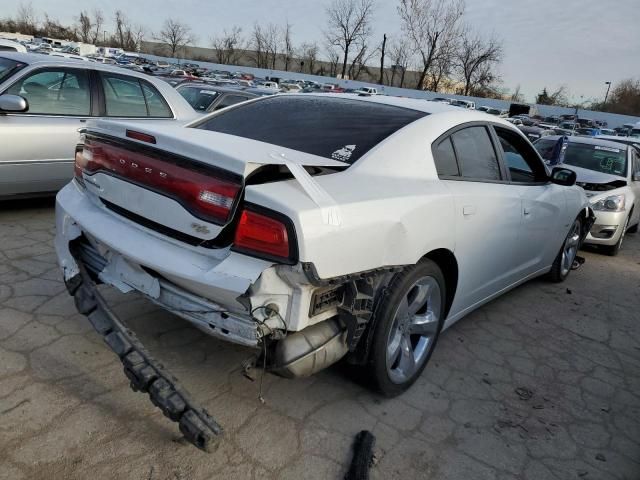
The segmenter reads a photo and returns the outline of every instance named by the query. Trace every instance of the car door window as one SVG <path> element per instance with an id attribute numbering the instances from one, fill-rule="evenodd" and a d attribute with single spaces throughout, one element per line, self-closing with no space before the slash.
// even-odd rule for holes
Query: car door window
<path id="1" fill-rule="evenodd" d="M 156 118 L 173 118 L 173 114 L 167 103 L 158 90 L 146 81 L 141 80 L 140 82 L 142 86 L 143 93 L 147 104 L 148 112 L 148 116 Z"/>
<path id="2" fill-rule="evenodd" d="M 222 108 L 246 101 L 249 98 L 244 96 L 238 95 L 225 95 L 216 106 L 214 110 L 222 109 Z"/>
<path id="3" fill-rule="evenodd" d="M 498 137 L 504 160 L 510 174 L 512 181 L 520 183 L 537 183 L 546 181 L 546 172 L 540 160 L 532 147 L 520 135 L 505 128 L 497 127 L 493 127 Z"/>
<path id="4" fill-rule="evenodd" d="M 105 95 L 106 111 L 106 116 L 121 117 L 147 117 L 148 115 L 146 103 L 142 88 L 137 78 L 130 78 L 101 73 L 102 83 Z"/>
<path id="5" fill-rule="evenodd" d="M 472 126 L 457 131 L 451 135 L 457 158 L 459 167 L 461 171 L 461 175 L 464 179 L 497 181 L 501 179 L 501 174 L 499 165 L 493 145 L 487 128 L 483 126 Z"/>
<path id="6" fill-rule="evenodd" d="M 446 177 L 459 176 L 460 174 L 453 145 L 450 137 L 449 136 L 435 145 L 433 149 L 433 155 L 438 175 L 442 177 Z"/>
<path id="7" fill-rule="evenodd" d="M 89 77 L 86 70 L 74 69 L 46 69 L 37 71 L 27 75 L 11 86 L 5 93 L 22 96 L 27 100 L 29 107 L 27 113 L 32 114 L 76 116 L 90 116 L 91 107 Z"/>

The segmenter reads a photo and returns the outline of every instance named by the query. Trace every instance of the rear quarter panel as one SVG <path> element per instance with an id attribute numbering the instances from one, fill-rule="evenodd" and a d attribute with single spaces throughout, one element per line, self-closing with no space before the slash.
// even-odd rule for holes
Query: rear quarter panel
<path id="1" fill-rule="evenodd" d="M 356 175 L 348 171 L 315 178 L 337 203 L 340 216 L 340 225 L 329 225 L 324 223 L 320 210 L 295 180 L 247 187 L 246 200 L 278 211 L 291 218 L 295 226 L 301 262 L 313 262 L 320 277 L 327 278 L 364 271 L 385 266 L 415 264 L 423 255 L 437 248 L 454 249 L 454 205 L 447 190 L 439 180 L 428 181 L 423 178 L 406 178 Z"/>

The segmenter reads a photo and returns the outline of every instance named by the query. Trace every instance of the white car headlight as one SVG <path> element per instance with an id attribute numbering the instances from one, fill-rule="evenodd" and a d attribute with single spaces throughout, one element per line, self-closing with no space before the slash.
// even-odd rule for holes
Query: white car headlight
<path id="1" fill-rule="evenodd" d="M 593 210 L 597 211 L 601 211 L 616 212 L 623 211 L 625 207 L 625 194 L 619 194 L 606 197 L 595 201 L 592 205 Z"/>

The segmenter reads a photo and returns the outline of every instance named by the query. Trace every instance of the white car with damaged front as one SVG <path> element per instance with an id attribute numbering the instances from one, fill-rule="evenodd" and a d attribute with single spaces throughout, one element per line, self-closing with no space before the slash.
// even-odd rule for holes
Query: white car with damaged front
<path id="1" fill-rule="evenodd" d="M 58 194 L 56 250 L 66 283 L 78 306 L 120 356 L 134 385 L 149 388 L 127 362 L 131 345 L 107 337 L 122 330 L 93 286 L 98 281 L 125 291 L 137 291 L 214 336 L 256 348 L 269 369 L 287 377 L 307 376 L 341 359 L 362 365 L 378 389 L 391 396 L 408 388 L 424 369 L 441 331 L 486 302 L 529 279 L 545 274 L 560 282 L 570 273 L 578 247 L 594 220 L 586 196 L 569 169 L 557 169 L 549 173 L 534 148 L 517 128 L 503 120 L 433 102 L 377 96 L 308 94 L 260 98 L 216 112 L 183 128 L 103 121 L 88 125 L 85 142 L 76 152 L 76 178 Z"/>

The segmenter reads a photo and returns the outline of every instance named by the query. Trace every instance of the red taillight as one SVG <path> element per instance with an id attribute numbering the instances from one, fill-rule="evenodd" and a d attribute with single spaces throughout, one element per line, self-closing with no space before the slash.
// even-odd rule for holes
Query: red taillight
<path id="1" fill-rule="evenodd" d="M 130 138 L 148 143 L 155 144 L 156 144 L 156 140 L 154 136 L 140 132 L 131 130 L 126 130 L 126 135 L 129 139 Z"/>
<path id="2" fill-rule="evenodd" d="M 111 144 L 91 140 L 86 142 L 82 151 L 76 153 L 76 175 L 81 175 L 82 171 L 91 174 L 103 171 L 112 174 L 176 199 L 187 209 L 197 216 L 216 223 L 224 223 L 229 219 L 236 199 L 241 189 L 240 184 L 216 176 L 208 171 L 206 166 L 183 164 L 172 161 L 166 161 L 141 153 L 128 150 Z"/>
<path id="3" fill-rule="evenodd" d="M 236 231 L 234 241 L 234 247 L 240 250 L 270 257 L 276 257 L 284 259 L 290 259 L 290 251 L 289 236 L 286 225 L 282 222 L 276 219 L 248 210 L 243 210 Z"/>
<path id="4" fill-rule="evenodd" d="M 82 173 L 87 163 L 85 157 L 83 153 L 83 146 L 77 146 L 75 152 L 74 171 L 74 175 L 77 180 L 82 184 L 84 184 Z"/>

